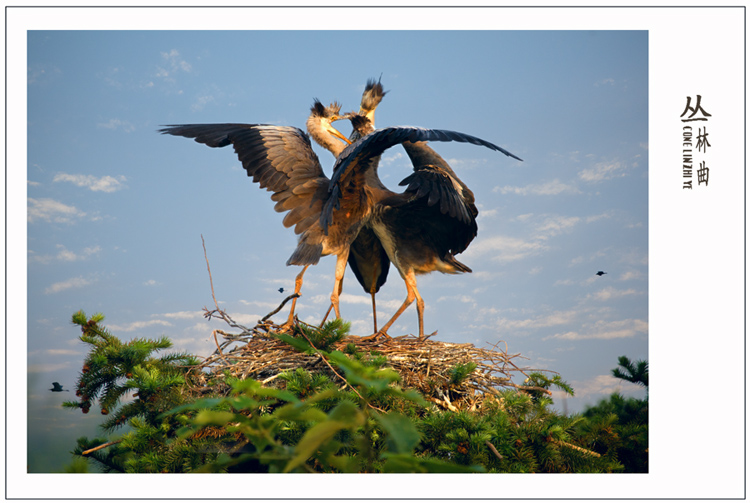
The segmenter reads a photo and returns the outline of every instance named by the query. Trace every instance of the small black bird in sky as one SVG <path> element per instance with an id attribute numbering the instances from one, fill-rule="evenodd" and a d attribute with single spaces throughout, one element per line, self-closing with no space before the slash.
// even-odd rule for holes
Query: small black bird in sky
<path id="1" fill-rule="evenodd" d="M 281 293 L 285 292 L 284 291 L 284 288 L 282 288 L 284 287 L 280 288 L 277 290 Z"/>
<path id="2" fill-rule="evenodd" d="M 601 277 L 602 276 L 607 273 L 603 271 L 599 271 L 595 274 Z"/>
<path id="3" fill-rule="evenodd" d="M 64 390 L 61 384 L 57 382 L 52 382 L 53 388 L 52 388 L 49 390 L 55 392 L 70 391 L 68 390 Z"/>

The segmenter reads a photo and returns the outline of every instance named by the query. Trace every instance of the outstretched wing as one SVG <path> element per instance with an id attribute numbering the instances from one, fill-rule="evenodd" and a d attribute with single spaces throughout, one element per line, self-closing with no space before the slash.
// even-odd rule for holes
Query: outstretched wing
<path id="1" fill-rule="evenodd" d="M 247 174 L 263 188 L 273 193 L 272 200 L 276 202 L 275 210 L 279 212 L 289 211 L 282 223 L 287 227 L 295 226 L 295 233 L 300 234 L 318 221 L 323 203 L 328 196 L 329 179 L 325 176 L 318 158 L 312 149 L 309 138 L 302 130 L 292 127 L 250 124 L 193 124 L 168 126 L 158 130 L 162 133 L 187 137 L 211 147 L 223 147 L 232 145 Z"/>
<path id="2" fill-rule="evenodd" d="M 452 141 L 468 143 L 483 146 L 520 160 L 517 156 L 494 144 L 473 136 L 455 131 L 432 129 L 404 126 L 399 126 L 377 130 L 347 147 L 339 156 L 334 167 L 334 172 L 330 182 L 330 189 L 331 193 L 321 215 L 321 226 L 325 231 L 332 220 L 333 211 L 339 207 L 339 199 L 342 193 L 342 188 L 354 174 L 370 168 L 374 163 L 373 161 L 387 149 L 395 145 L 407 142 L 441 141 L 445 142 Z"/>

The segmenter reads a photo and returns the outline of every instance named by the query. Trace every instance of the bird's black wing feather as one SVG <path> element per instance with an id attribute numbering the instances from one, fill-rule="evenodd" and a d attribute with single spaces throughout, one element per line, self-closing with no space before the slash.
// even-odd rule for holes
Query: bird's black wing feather
<path id="1" fill-rule="evenodd" d="M 467 224 L 476 216 L 473 195 L 468 189 L 458 190 L 445 170 L 437 166 L 423 166 L 404 179 L 399 185 L 406 186 L 405 193 L 411 193 L 413 200 L 419 200 L 424 198 L 427 206 L 437 206 L 442 214 L 449 216 Z M 467 191 L 472 197 L 466 196 Z"/>
<path id="2" fill-rule="evenodd" d="M 329 189 L 331 193 L 321 213 L 321 226 L 325 231 L 332 221 L 334 210 L 340 206 L 338 201 L 341 196 L 341 183 L 345 182 L 355 168 L 368 164 L 371 159 L 382 154 L 385 150 L 395 145 L 407 142 L 442 141 L 454 141 L 468 143 L 483 146 L 520 160 L 517 156 L 494 144 L 473 136 L 455 131 L 430 129 L 406 126 L 379 129 L 350 145 L 341 153 L 334 166 L 334 172 L 330 182 Z"/>

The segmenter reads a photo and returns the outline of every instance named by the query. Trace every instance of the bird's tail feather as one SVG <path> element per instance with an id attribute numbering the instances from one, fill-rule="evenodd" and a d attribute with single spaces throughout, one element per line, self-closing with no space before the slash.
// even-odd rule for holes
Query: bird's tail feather
<path id="1" fill-rule="evenodd" d="M 321 256 L 323 248 L 322 244 L 309 244 L 301 242 L 287 262 L 286 265 L 314 265 L 318 263 Z"/>

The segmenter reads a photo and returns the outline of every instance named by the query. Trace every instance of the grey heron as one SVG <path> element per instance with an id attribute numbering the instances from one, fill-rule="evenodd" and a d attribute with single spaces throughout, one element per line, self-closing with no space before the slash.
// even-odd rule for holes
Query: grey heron
<path id="1" fill-rule="evenodd" d="M 57 382 L 52 382 L 53 388 L 50 389 L 50 391 L 55 392 L 59 392 L 68 391 L 70 390 L 65 390 L 61 384 Z"/>
<path id="2" fill-rule="evenodd" d="M 363 138 L 345 149 L 337 161 L 331 183 L 331 196 L 324 207 L 320 222 L 324 231 L 336 222 L 340 201 L 360 198 L 371 206 L 365 228 L 371 229 L 384 248 L 390 261 L 394 264 L 406 285 L 407 297 L 395 314 L 373 337 L 388 336 L 387 331 L 410 304 L 416 299 L 420 339 L 424 339 L 424 302 L 417 288 L 416 275 L 437 271 L 452 274 L 472 271 L 454 257 L 465 250 L 477 234 L 476 217 L 478 213 L 472 192 L 458 177 L 448 164 L 424 141 L 462 141 L 489 147 L 517 160 L 522 160 L 506 150 L 474 137 L 449 131 L 399 127 L 376 130 L 367 118 L 359 115 L 350 118 L 353 126 Z M 380 155 L 386 149 L 398 143 L 403 144 L 415 171 L 399 183 L 407 188 L 400 194 L 384 188 L 377 175 L 377 167 Z"/>

